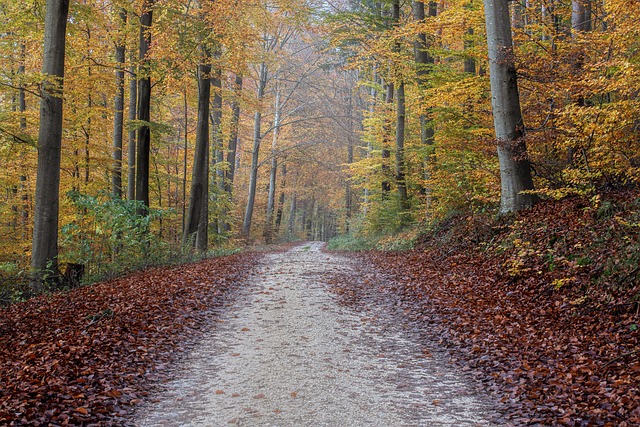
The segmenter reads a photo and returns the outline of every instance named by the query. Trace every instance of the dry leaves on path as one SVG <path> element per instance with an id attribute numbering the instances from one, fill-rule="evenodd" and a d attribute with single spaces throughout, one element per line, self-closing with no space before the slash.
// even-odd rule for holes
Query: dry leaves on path
<path id="1" fill-rule="evenodd" d="M 219 306 L 230 289 L 240 284 L 258 261 L 259 255 L 249 253 L 211 259 L 191 264 L 150 269 L 119 279 L 50 296 L 42 296 L 24 303 L 16 304 L 0 312 L 0 425 L 120 425 L 132 406 L 146 396 L 150 386 L 163 379 L 163 368 L 174 359 L 184 345 L 204 328 L 212 318 L 212 310 Z"/>
<path id="2" fill-rule="evenodd" d="M 638 272 L 636 266 L 622 262 L 635 254 L 622 251 L 623 246 L 638 249 L 638 230 L 626 227 L 623 217 L 598 218 L 578 200 L 542 204 L 523 214 L 511 225 L 490 233 L 495 246 L 488 246 L 481 230 L 467 218 L 454 226 L 445 245 L 441 236 L 407 253 L 370 253 L 361 255 L 389 276 L 379 286 L 341 289 L 341 299 L 350 304 L 366 304 L 366 294 L 384 295 L 389 305 L 402 306 L 407 320 L 425 332 L 426 339 L 433 340 L 450 349 L 453 356 L 467 371 L 475 373 L 486 389 L 497 394 L 518 425 L 608 426 L 640 426 L 640 338 L 637 295 L 639 284 L 618 285 Z M 582 259 L 590 259 L 589 264 L 572 261 L 578 248 Z M 618 267 L 610 274 L 602 274 L 610 263 Z M 559 282 L 562 277 L 572 277 L 571 281 Z M 515 242 L 511 247 L 503 242 Z"/>

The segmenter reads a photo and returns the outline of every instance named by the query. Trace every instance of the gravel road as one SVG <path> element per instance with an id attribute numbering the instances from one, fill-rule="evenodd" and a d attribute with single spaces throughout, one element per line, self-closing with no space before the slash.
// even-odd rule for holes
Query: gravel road
<path id="1" fill-rule="evenodd" d="M 267 255 L 261 267 L 226 308 L 210 332 L 177 367 L 171 380 L 137 415 L 134 426 L 329 426 L 333 427 L 364 426 L 394 427 L 399 426 L 493 426 L 490 417 L 494 407 L 486 395 L 478 395 L 461 374 L 440 355 L 433 355 L 394 322 L 373 316 L 369 317 L 338 304 L 328 289 L 329 278 L 358 274 L 359 266 L 347 256 L 322 253 L 322 243 L 313 242 L 300 245 L 287 252 Z"/>

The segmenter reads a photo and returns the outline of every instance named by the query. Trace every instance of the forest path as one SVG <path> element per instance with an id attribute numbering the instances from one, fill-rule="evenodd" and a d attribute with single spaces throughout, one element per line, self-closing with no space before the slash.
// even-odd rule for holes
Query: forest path
<path id="1" fill-rule="evenodd" d="M 446 362 L 446 358 L 427 350 L 391 316 L 379 316 L 379 308 L 367 307 L 364 312 L 340 305 L 330 292 L 330 283 L 343 277 L 364 277 L 364 268 L 346 256 L 322 253 L 322 243 L 313 242 L 300 245 L 284 253 L 268 254 L 249 282 L 227 306 L 208 335 L 176 367 L 172 379 L 153 401 L 139 411 L 134 424 L 138 426 L 371 426 L 491 426 L 490 416 L 492 409 L 487 397 L 474 394 L 465 377 Z"/>

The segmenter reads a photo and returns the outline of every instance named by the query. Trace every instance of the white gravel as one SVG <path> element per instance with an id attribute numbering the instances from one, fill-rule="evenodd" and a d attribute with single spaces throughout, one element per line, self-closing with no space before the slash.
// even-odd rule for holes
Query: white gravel
<path id="1" fill-rule="evenodd" d="M 327 278 L 334 274 L 358 274 L 358 266 L 346 256 L 321 253 L 322 242 L 303 243 L 287 253 L 267 254 L 261 268 L 220 316 L 217 324 L 176 369 L 175 377 L 151 403 L 140 410 L 134 425 L 143 426 L 376 426 L 383 427 L 406 426 L 492 426 L 488 415 L 492 409 L 486 396 L 474 395 L 462 375 L 437 355 L 433 356 L 395 324 L 369 318 L 337 304 L 327 289 Z"/>

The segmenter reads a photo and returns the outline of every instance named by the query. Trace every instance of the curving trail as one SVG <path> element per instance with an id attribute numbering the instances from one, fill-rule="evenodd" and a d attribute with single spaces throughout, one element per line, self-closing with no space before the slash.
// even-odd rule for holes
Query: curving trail
<path id="1" fill-rule="evenodd" d="M 492 426 L 493 405 L 486 396 L 476 395 L 464 376 L 437 354 L 433 355 L 391 318 L 377 315 L 375 306 L 364 313 L 339 305 L 329 290 L 329 283 L 344 276 L 361 277 L 364 269 L 346 256 L 322 253 L 322 242 L 304 243 L 287 252 L 266 255 L 261 267 L 225 310 L 212 330 L 176 368 L 172 379 L 153 401 L 138 412 L 134 425 L 141 426 L 375 426 L 384 427 L 407 426 Z"/>

